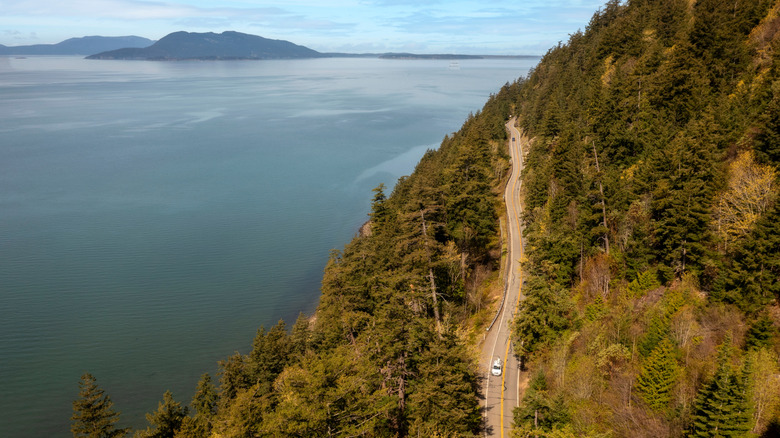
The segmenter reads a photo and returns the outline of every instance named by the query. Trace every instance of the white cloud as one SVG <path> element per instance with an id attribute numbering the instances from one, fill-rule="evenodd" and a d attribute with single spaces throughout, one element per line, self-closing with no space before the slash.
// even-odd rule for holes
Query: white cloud
<path id="1" fill-rule="evenodd" d="M 506 0 L 347 0 L 336 2 L 319 0 L 213 0 L 0 0 L 4 21 L 0 31 L 15 29 L 19 34 L 0 33 L 0 44 L 32 44 L 31 33 L 36 31 L 43 42 L 55 43 L 73 36 L 133 34 L 155 39 L 177 30 L 206 31 L 234 30 L 287 40 L 321 50 L 340 50 L 347 47 L 384 48 L 388 51 L 415 50 L 428 52 L 456 48 L 466 48 L 471 53 L 492 53 L 517 54 L 518 48 L 545 47 L 533 53 L 544 53 L 546 48 L 585 26 L 594 12 L 601 6 L 603 0 L 525 0 L 521 2 Z"/>

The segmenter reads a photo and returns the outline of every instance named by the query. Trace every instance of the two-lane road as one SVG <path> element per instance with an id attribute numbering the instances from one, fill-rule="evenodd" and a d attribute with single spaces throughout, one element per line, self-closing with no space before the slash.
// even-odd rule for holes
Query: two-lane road
<path id="1" fill-rule="evenodd" d="M 508 437 L 513 420 L 512 411 L 518 404 L 518 391 L 519 365 L 512 350 L 510 331 L 510 324 L 519 303 L 522 281 L 520 262 L 523 252 L 523 246 L 521 236 L 521 208 L 519 200 L 520 184 L 520 175 L 523 164 L 521 137 L 519 130 L 514 126 L 515 118 L 511 118 L 506 125 L 509 136 L 509 146 L 512 162 L 512 172 L 505 191 L 505 202 L 507 210 L 508 250 L 506 268 L 505 297 L 497 318 L 486 335 L 481 356 L 481 368 L 486 377 L 483 392 L 485 399 L 485 437 Z M 500 358 L 502 365 L 501 376 L 492 375 L 490 368 L 496 358 Z"/>

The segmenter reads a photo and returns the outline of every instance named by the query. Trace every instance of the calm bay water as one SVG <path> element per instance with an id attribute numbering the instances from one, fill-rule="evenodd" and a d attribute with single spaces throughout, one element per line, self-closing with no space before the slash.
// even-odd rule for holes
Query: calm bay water
<path id="1" fill-rule="evenodd" d="M 122 413 L 121 426 L 145 427 L 144 413 L 153 411 L 167 388 L 184 404 L 188 404 L 200 374 L 217 372 L 217 361 L 237 351 L 247 353 L 256 330 L 284 318 L 290 325 L 300 312 L 311 314 L 317 305 L 320 279 L 330 249 L 343 247 L 367 216 L 372 188 L 382 182 L 390 187 L 399 176 L 409 173 L 427 148 L 434 148 L 505 83 L 525 75 L 536 60 L 466 60 L 453 70 L 447 61 L 410 61 L 367 59 L 331 59 L 254 62 L 153 62 L 89 61 L 74 57 L 32 57 L 24 59 L 0 58 L 0 382 L 0 428 L 4 436 L 68 436 L 72 400 L 77 396 L 79 375 L 92 372 Z"/>

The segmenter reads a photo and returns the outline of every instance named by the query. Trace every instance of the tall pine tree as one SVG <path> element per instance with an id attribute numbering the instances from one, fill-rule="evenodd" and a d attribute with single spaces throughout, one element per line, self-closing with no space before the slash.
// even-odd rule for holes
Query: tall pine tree
<path id="1" fill-rule="evenodd" d="M 745 384 L 739 373 L 735 371 L 729 362 L 732 348 L 728 339 L 719 349 L 717 370 L 711 381 L 704 385 L 699 391 L 693 406 L 692 423 L 689 430 L 688 437 L 740 437 L 750 430 L 751 417 L 748 408 Z"/>
<path id="2" fill-rule="evenodd" d="M 119 412 L 113 411 L 113 403 L 103 390 L 97 386 L 95 377 L 88 373 L 84 373 L 79 383 L 80 389 L 79 398 L 73 402 L 73 410 L 71 430 L 74 437 L 105 438 L 122 437 L 128 433 L 129 428 L 116 428 L 115 424 L 119 419 Z"/>
<path id="3" fill-rule="evenodd" d="M 192 399 L 191 406 L 194 411 L 194 416 L 184 418 L 180 430 L 176 433 L 176 438 L 193 438 L 208 437 L 211 433 L 213 420 L 216 414 L 218 395 L 215 387 L 209 374 L 205 372 L 202 376 L 197 386 L 196 392 Z"/>
<path id="4" fill-rule="evenodd" d="M 158 403 L 158 409 L 153 413 L 146 414 L 146 418 L 150 425 L 146 430 L 136 433 L 136 438 L 173 438 L 182 426 L 182 423 L 187 414 L 187 407 L 182 407 L 180 403 L 175 401 L 171 392 L 166 391 L 161 402 Z"/>
<path id="5" fill-rule="evenodd" d="M 671 399 L 673 389 L 679 374 L 679 367 L 675 355 L 675 347 L 668 338 L 664 338 L 657 346 L 646 360 L 644 364 L 641 372 L 637 379 L 637 388 L 642 398 L 648 406 L 657 411 L 661 411 L 667 408 Z"/>

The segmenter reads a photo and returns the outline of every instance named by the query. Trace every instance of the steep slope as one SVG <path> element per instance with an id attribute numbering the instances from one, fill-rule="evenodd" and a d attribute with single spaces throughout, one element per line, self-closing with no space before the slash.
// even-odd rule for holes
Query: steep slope
<path id="1" fill-rule="evenodd" d="M 149 47 L 143 48 L 127 48 L 99 53 L 88 57 L 88 59 L 123 59 L 148 60 L 224 59 L 277 59 L 310 58 L 322 56 L 318 52 L 283 40 L 272 40 L 257 36 L 237 32 L 227 31 L 220 34 L 212 33 L 193 33 L 181 31 L 172 33 L 164 37 Z"/>
<path id="2" fill-rule="evenodd" d="M 626 2 L 610 1 L 593 18 L 585 31 L 573 34 L 568 42 L 551 49 L 521 85 L 518 106 L 519 124 L 533 140 L 524 171 L 528 278 L 524 302 L 515 324 L 515 340 L 535 377 L 516 416 L 517 436 L 654 436 L 734 436 L 747 432 L 772 434 L 778 424 L 777 339 L 780 268 L 780 221 L 777 194 L 780 83 L 777 50 L 780 45 L 780 3 L 775 1 L 725 2 L 714 0 L 633 0 Z"/>

